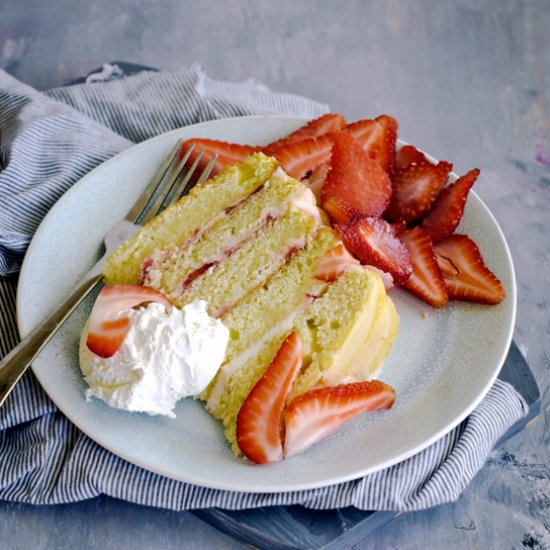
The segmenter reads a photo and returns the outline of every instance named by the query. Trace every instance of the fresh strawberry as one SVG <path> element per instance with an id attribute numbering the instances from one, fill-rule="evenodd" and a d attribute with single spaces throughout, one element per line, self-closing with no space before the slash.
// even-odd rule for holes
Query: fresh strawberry
<path id="1" fill-rule="evenodd" d="M 386 115 L 381 115 L 375 119 L 378 124 L 382 126 L 383 130 L 383 142 L 375 157 L 377 161 L 384 169 L 388 174 L 393 175 L 395 168 L 395 160 L 398 125 L 397 121 L 393 117 Z"/>
<path id="2" fill-rule="evenodd" d="M 506 295 L 501 283 L 485 264 L 478 248 L 474 241 L 465 235 L 453 234 L 434 245 L 436 257 L 449 293 L 449 298 L 454 299 L 487 304 L 496 304 L 502 301 Z"/>
<path id="3" fill-rule="evenodd" d="M 87 347 L 95 354 L 103 358 L 111 357 L 116 353 L 131 327 L 131 320 L 126 316 L 116 317 L 119 313 L 144 303 L 155 302 L 165 305 L 169 311 L 171 304 L 164 295 L 148 287 L 135 285 L 114 285 L 112 286 L 104 286 L 100 292 L 93 306 L 89 321 L 87 343 Z"/>
<path id="4" fill-rule="evenodd" d="M 320 259 L 313 277 L 318 279 L 330 282 L 335 280 L 346 270 L 348 266 L 359 264 L 359 261 L 350 254 L 343 244 L 340 244 L 328 250 Z"/>
<path id="5" fill-rule="evenodd" d="M 183 142 L 180 147 L 180 153 L 182 157 L 192 144 L 194 144 L 194 148 L 187 162 L 189 166 L 193 163 L 202 150 L 204 150 L 195 173 L 199 173 L 204 169 L 216 153 L 218 157 L 210 175 L 213 177 L 221 172 L 230 165 L 244 161 L 248 157 L 262 148 L 216 140 L 203 138 L 192 138 Z"/>
<path id="6" fill-rule="evenodd" d="M 345 126 L 344 130 L 350 133 L 354 138 L 368 153 L 371 158 L 375 158 L 377 153 L 384 143 L 384 128 L 376 121 L 372 119 L 365 119 L 356 121 Z"/>
<path id="7" fill-rule="evenodd" d="M 332 142 L 330 138 L 331 134 L 325 134 L 315 138 L 311 138 L 287 145 L 280 148 L 273 152 L 272 156 L 276 158 L 286 171 L 293 177 L 300 180 L 313 171 L 319 166 L 329 162 L 331 158 L 331 154 Z"/>
<path id="8" fill-rule="evenodd" d="M 324 198 L 326 199 L 322 203 L 322 208 L 327 214 L 332 224 L 339 223 L 347 223 L 357 218 L 358 216 L 356 211 L 351 204 L 344 200 L 337 197 Z"/>
<path id="9" fill-rule="evenodd" d="M 403 145 L 400 149 L 396 154 L 396 170 L 400 170 L 407 167 L 412 164 L 417 164 L 423 162 L 427 162 L 425 155 L 415 147 L 411 145 Z"/>
<path id="10" fill-rule="evenodd" d="M 298 334 L 293 332 L 287 338 L 280 348 L 273 361 L 266 371 L 253 388 L 242 405 L 237 418 L 237 442 L 240 449 L 250 460 L 260 464 L 281 460 L 283 456 L 283 452 L 281 436 L 282 430 L 282 413 L 287 395 L 301 367 L 302 344 Z"/>
<path id="11" fill-rule="evenodd" d="M 448 301 L 448 295 L 446 287 L 434 253 L 432 241 L 427 230 L 419 226 L 414 228 L 401 231 L 398 236 L 406 244 L 411 256 L 413 269 L 411 275 L 403 284 L 409 291 L 435 308 L 440 308 L 445 306 Z"/>
<path id="12" fill-rule="evenodd" d="M 420 163 L 412 164 L 396 172 L 392 180 L 392 194 L 390 203 L 384 215 L 392 220 L 402 219 L 408 222 L 417 220 L 427 212 L 441 189 L 444 185 L 452 168 L 451 164 L 444 161 L 434 165 L 426 161 Z"/>
<path id="13" fill-rule="evenodd" d="M 411 257 L 407 248 L 398 238 L 394 228 L 382 218 L 358 219 L 346 224 L 336 224 L 335 228 L 341 237 L 346 247 L 365 265 L 371 265 L 391 274 L 396 285 L 403 284 L 408 278 L 412 271 Z"/>
<path id="14" fill-rule="evenodd" d="M 391 182 L 388 176 L 376 161 L 370 158 L 367 153 L 349 133 L 343 131 L 330 136 L 333 142 L 331 163 L 321 195 L 321 204 L 332 218 L 335 221 L 341 222 L 354 217 L 367 216 L 376 216 L 382 213 L 390 200 L 391 190 Z M 330 207 L 332 203 L 342 205 L 345 216 L 335 216 Z M 329 208 L 324 207 L 329 203 Z M 330 199 L 336 199 L 330 203 Z"/>
<path id="15" fill-rule="evenodd" d="M 346 421 L 361 413 L 383 408 L 387 409 L 391 408 L 395 400 L 395 391 L 388 385 L 376 380 L 371 381 L 343 384 L 338 386 L 311 390 L 293 399 L 284 412 L 284 419 L 286 431 L 284 446 L 284 454 L 285 458 L 302 452 L 312 445 L 333 432 Z"/>
<path id="16" fill-rule="evenodd" d="M 404 220 L 397 220 L 397 221 L 390 223 L 393 228 L 397 236 L 401 231 L 402 231 L 408 228 L 408 223 Z"/>
<path id="17" fill-rule="evenodd" d="M 373 120 L 368 119 L 357 121 L 347 125 L 344 129 L 352 135 L 356 140 L 368 153 L 370 157 L 376 160 L 385 171 L 389 174 L 393 172 L 395 160 L 395 154 L 398 125 L 395 119 L 387 115 L 382 115 Z"/>
<path id="18" fill-rule="evenodd" d="M 422 221 L 422 225 L 428 230 L 434 242 L 436 242 L 453 233 L 461 221 L 469 191 L 474 184 L 480 172 L 479 169 L 473 169 L 450 185 L 442 189 L 430 209 L 428 213 Z"/>
<path id="19" fill-rule="evenodd" d="M 309 188 L 317 199 L 317 203 L 320 204 L 321 196 L 322 189 L 324 185 L 328 171 L 330 168 L 330 164 L 323 164 L 314 169 L 311 174 L 307 179 L 302 180 Z"/>
<path id="20" fill-rule="evenodd" d="M 270 157 L 274 152 L 282 147 L 290 145 L 304 140 L 305 139 L 316 138 L 322 135 L 338 131 L 342 129 L 346 124 L 346 120 L 341 114 L 330 113 L 312 120 L 302 127 L 285 137 L 269 144 L 263 148 L 263 152 Z"/>

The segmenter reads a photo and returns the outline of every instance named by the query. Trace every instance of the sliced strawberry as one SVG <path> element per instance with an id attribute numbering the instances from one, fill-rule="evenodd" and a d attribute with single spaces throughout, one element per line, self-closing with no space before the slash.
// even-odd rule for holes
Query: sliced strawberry
<path id="1" fill-rule="evenodd" d="M 293 399 L 284 412 L 284 418 L 286 431 L 284 447 L 284 454 L 285 458 L 302 452 L 312 445 L 333 432 L 346 421 L 361 413 L 383 408 L 387 409 L 391 408 L 395 400 L 395 391 L 388 385 L 376 380 L 372 381 L 344 384 L 338 386 L 311 390 Z"/>
<path id="2" fill-rule="evenodd" d="M 330 168 L 330 164 L 327 163 L 319 166 L 313 170 L 310 176 L 306 179 L 302 180 L 309 188 L 317 199 L 317 203 L 320 204 L 321 193 L 325 182 L 328 171 Z"/>
<path id="3" fill-rule="evenodd" d="M 448 295 L 446 287 L 434 253 L 432 241 L 427 230 L 419 226 L 414 228 L 405 230 L 399 233 L 399 238 L 406 244 L 411 256 L 413 269 L 411 275 L 403 284 L 409 291 L 435 308 L 440 308 L 445 306 L 448 301 Z"/>
<path id="4" fill-rule="evenodd" d="M 402 231 L 408 228 L 408 223 L 404 220 L 397 220 L 391 224 L 397 236 L 401 231 Z"/>
<path id="5" fill-rule="evenodd" d="M 342 209 L 348 219 L 363 216 L 376 216 L 382 213 L 390 200 L 391 190 L 391 182 L 388 176 L 376 161 L 370 158 L 367 153 L 349 133 L 345 131 L 330 135 L 333 142 L 331 164 L 321 195 L 321 203 L 331 217 L 331 208 L 325 208 L 331 198 L 335 204 L 342 205 Z M 334 221 L 343 221 L 340 215 Z"/>
<path id="6" fill-rule="evenodd" d="M 301 367 L 302 344 L 298 334 L 293 332 L 287 338 L 280 348 L 273 361 L 264 374 L 250 392 L 239 411 L 237 419 L 237 442 L 240 449 L 250 460 L 260 464 L 281 460 L 283 456 L 281 435 L 282 431 L 282 413 L 287 395 Z"/>
<path id="7" fill-rule="evenodd" d="M 325 134 L 341 130 L 346 124 L 346 120 L 342 115 L 334 113 L 329 113 L 310 121 L 304 126 L 285 137 L 269 144 L 263 148 L 263 152 L 270 157 L 274 152 L 282 147 L 290 145 L 301 141 L 305 139 L 316 138 Z"/>
<path id="8" fill-rule="evenodd" d="M 400 170 L 407 167 L 412 164 L 417 164 L 423 162 L 427 162 L 425 155 L 415 147 L 411 145 L 404 145 L 396 154 L 396 170 Z"/>
<path id="9" fill-rule="evenodd" d="M 451 164 L 444 161 L 434 165 L 426 161 L 420 163 L 412 164 L 396 172 L 392 180 L 392 194 L 390 203 L 384 215 L 393 221 L 401 219 L 410 222 L 418 219 L 428 211 L 440 190 L 444 185 L 452 168 Z"/>
<path id="10" fill-rule="evenodd" d="M 436 257 L 449 293 L 449 298 L 487 304 L 496 304 L 502 301 L 506 295 L 501 283 L 485 264 L 478 248 L 474 241 L 465 235 L 453 234 L 434 245 Z"/>
<path id="11" fill-rule="evenodd" d="M 461 221 L 469 191 L 474 184 L 480 172 L 479 169 L 473 169 L 450 185 L 442 189 L 434 202 L 425 218 L 422 220 L 422 224 L 429 232 L 434 242 L 436 242 L 453 233 Z"/>
<path id="12" fill-rule="evenodd" d="M 364 265 L 371 265 L 391 274 L 395 284 L 403 284 L 408 278 L 412 271 L 411 257 L 407 248 L 397 237 L 395 230 L 390 224 L 381 218 L 368 218 L 356 220 L 346 224 L 336 224 L 335 228 L 346 246 Z"/>
<path id="13" fill-rule="evenodd" d="M 319 166 L 329 162 L 331 157 L 332 142 L 329 136 L 334 134 L 327 134 L 316 137 L 307 139 L 281 147 L 272 154 L 289 174 L 293 177 L 299 180 L 303 179 L 308 173 L 312 172 Z"/>
<path id="14" fill-rule="evenodd" d="M 351 265 L 358 265 L 359 261 L 350 254 L 343 244 L 340 244 L 328 250 L 320 259 L 313 277 L 318 279 L 330 282 L 335 280 Z"/>
<path id="15" fill-rule="evenodd" d="M 323 210 L 327 213 L 332 224 L 339 223 L 347 223 L 357 218 L 358 216 L 356 210 L 345 200 L 335 197 L 326 198 L 322 204 Z"/>
<path id="16" fill-rule="evenodd" d="M 383 147 L 384 141 L 384 128 L 376 121 L 372 119 L 364 119 L 362 120 L 356 121 L 347 125 L 344 129 L 351 134 L 354 138 L 368 153 L 371 158 L 375 158 L 378 151 Z"/>
<path id="17" fill-rule="evenodd" d="M 395 119 L 387 115 L 381 115 L 374 120 L 368 119 L 357 121 L 347 125 L 344 129 L 352 135 L 356 140 L 368 153 L 371 158 L 375 159 L 386 172 L 390 174 L 394 171 L 395 155 L 398 125 Z"/>
<path id="18" fill-rule="evenodd" d="M 381 115 L 374 120 L 383 128 L 383 140 L 382 145 L 376 154 L 376 160 L 384 169 L 388 174 L 393 175 L 395 168 L 396 142 L 397 141 L 398 125 L 397 121 L 393 117 L 386 115 Z"/>
<path id="19" fill-rule="evenodd" d="M 153 302 L 164 304 L 169 311 L 171 304 L 164 295 L 148 287 L 133 285 L 114 285 L 103 287 L 98 296 L 93 306 L 89 321 L 87 343 L 87 347 L 95 354 L 103 358 L 111 357 L 116 353 L 131 327 L 131 320 L 126 316 L 116 317 L 119 313 L 144 303 Z"/>
<path id="20" fill-rule="evenodd" d="M 248 145 L 236 144 L 223 141 L 203 138 L 192 138 L 183 142 L 180 147 L 180 154 L 183 155 L 193 143 L 195 146 L 187 162 L 189 166 L 192 164 L 202 150 L 204 150 L 195 173 L 200 173 L 207 165 L 215 154 L 219 155 L 211 173 L 212 177 L 220 173 L 227 167 L 236 163 L 242 162 L 249 156 L 255 152 L 259 151 L 261 148 Z"/>

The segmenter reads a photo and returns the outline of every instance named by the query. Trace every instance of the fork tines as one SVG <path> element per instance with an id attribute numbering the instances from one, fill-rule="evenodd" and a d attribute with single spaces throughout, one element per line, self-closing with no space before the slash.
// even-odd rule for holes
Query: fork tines
<path id="1" fill-rule="evenodd" d="M 190 167 L 186 167 L 196 145 L 192 144 L 183 154 L 181 150 L 182 141 L 180 139 L 172 149 L 161 165 L 145 191 L 142 200 L 143 204 L 140 212 L 134 217 L 134 223 L 143 225 L 186 194 L 198 183 L 202 184 L 207 180 L 217 159 L 215 154 L 196 180 L 193 176 L 205 151 L 205 149 L 199 150 Z"/>

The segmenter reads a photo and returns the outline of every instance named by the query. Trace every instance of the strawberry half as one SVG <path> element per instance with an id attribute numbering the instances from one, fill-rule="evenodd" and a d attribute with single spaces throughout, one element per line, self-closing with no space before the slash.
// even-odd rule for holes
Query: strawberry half
<path id="1" fill-rule="evenodd" d="M 312 445 L 333 432 L 346 421 L 361 413 L 383 408 L 387 409 L 391 408 L 395 400 L 395 391 L 390 386 L 374 379 L 373 381 L 344 384 L 338 386 L 311 390 L 293 399 L 284 412 L 284 419 L 286 431 L 284 446 L 284 454 L 285 458 L 302 452 Z"/>
<path id="2" fill-rule="evenodd" d="M 389 174 L 393 172 L 395 160 L 395 155 L 398 125 L 395 119 L 387 115 L 381 115 L 374 120 L 368 119 L 357 121 L 347 125 L 344 129 L 353 136 L 356 140 L 368 153 L 370 157 L 376 160 L 385 171 Z"/>
<path id="3" fill-rule="evenodd" d="M 314 195 L 317 201 L 317 204 L 320 204 L 322 189 L 326 180 L 327 175 L 330 168 L 330 164 L 322 164 L 313 170 L 308 178 L 301 181 L 307 185 Z"/>
<path id="4" fill-rule="evenodd" d="M 409 222 L 417 220 L 427 212 L 441 189 L 445 184 L 452 167 L 450 163 L 442 161 L 435 165 L 428 161 L 412 164 L 396 172 L 392 180 L 392 194 L 390 203 L 384 215 L 393 221 L 401 219 Z"/>
<path id="5" fill-rule="evenodd" d="M 172 306 L 164 295 L 148 287 L 135 285 L 114 285 L 112 286 L 104 286 L 100 292 L 93 306 L 88 325 L 87 347 L 95 354 L 101 357 L 107 358 L 112 356 L 116 353 L 131 327 L 131 320 L 126 316 L 116 317 L 118 313 L 148 302 L 155 302 L 164 304 L 168 311 Z"/>
<path id="6" fill-rule="evenodd" d="M 237 442 L 240 449 L 249 459 L 259 464 L 282 460 L 283 452 L 281 436 L 282 428 L 282 413 L 287 395 L 301 367 L 302 344 L 298 334 L 293 332 L 287 338 L 280 348 L 273 361 L 266 371 L 253 388 L 242 405 L 237 418 Z"/>
<path id="7" fill-rule="evenodd" d="M 405 244 L 397 237 L 395 229 L 387 222 L 381 218 L 364 218 L 345 224 L 336 224 L 335 228 L 347 248 L 365 265 L 371 265 L 391 274 L 396 285 L 403 284 L 408 278 L 412 271 L 411 257 Z"/>
<path id="8" fill-rule="evenodd" d="M 425 218 L 422 221 L 422 226 L 428 230 L 434 242 L 436 242 L 453 233 L 461 221 L 464 211 L 469 191 L 476 181 L 480 173 L 480 169 L 474 169 L 457 179 L 454 183 L 442 189 L 434 202 Z"/>
<path id="9" fill-rule="evenodd" d="M 190 166 L 204 148 L 204 151 L 197 167 L 196 173 L 200 173 L 208 164 L 215 154 L 219 155 L 211 172 L 211 177 L 215 176 L 221 172 L 227 167 L 236 163 L 243 162 L 247 157 L 262 149 L 248 145 L 236 144 L 223 141 L 203 138 L 192 138 L 183 142 L 180 147 L 181 157 L 193 143 L 195 146 L 187 162 Z"/>
<path id="10" fill-rule="evenodd" d="M 346 270 L 348 266 L 359 264 L 359 261 L 350 254 L 343 244 L 340 244 L 328 250 L 320 259 L 314 274 L 315 278 L 329 282 L 335 280 Z"/>
<path id="11" fill-rule="evenodd" d="M 374 120 L 383 128 L 383 138 L 382 145 L 377 152 L 375 158 L 388 174 L 393 175 L 395 168 L 396 142 L 397 141 L 398 125 L 397 121 L 393 117 L 386 115 L 381 115 Z"/>
<path id="12" fill-rule="evenodd" d="M 396 170 L 400 170 L 407 167 L 412 164 L 417 164 L 423 162 L 427 162 L 426 156 L 415 147 L 411 145 L 403 145 L 400 149 L 396 154 Z"/>
<path id="13" fill-rule="evenodd" d="M 410 253 L 412 261 L 412 272 L 410 276 L 402 285 L 415 295 L 429 304 L 433 307 L 438 308 L 444 307 L 448 301 L 448 292 L 436 259 L 431 238 L 427 230 L 419 226 L 400 232 L 398 235 L 401 241 L 405 243 Z"/>
<path id="14" fill-rule="evenodd" d="M 375 158 L 379 149 L 383 147 L 384 141 L 384 129 L 378 122 L 372 119 L 364 119 L 362 120 L 356 121 L 345 126 L 344 130 L 351 134 L 354 138 L 367 152 L 371 158 Z"/>
<path id="15" fill-rule="evenodd" d="M 334 134 L 325 134 L 314 138 L 304 139 L 304 140 L 281 147 L 272 153 L 272 156 L 276 158 L 286 171 L 293 177 L 299 180 L 303 179 L 307 174 L 312 172 L 319 166 L 329 162 L 331 157 L 332 142 L 329 136 Z"/>
<path id="16" fill-rule="evenodd" d="M 447 237 L 434 245 L 436 257 L 449 293 L 449 298 L 485 304 L 498 304 L 505 298 L 505 292 L 501 283 L 485 264 L 478 248 L 474 241 L 465 235 L 455 234 Z"/>
<path id="17" fill-rule="evenodd" d="M 332 197 L 326 198 L 326 196 L 323 203 L 322 201 L 322 208 L 327 214 L 332 224 L 340 223 L 344 224 L 358 218 L 357 210 L 348 202 L 337 197 Z M 321 193 L 321 201 L 322 199 L 322 191 Z"/>
<path id="18" fill-rule="evenodd" d="M 354 217 L 377 216 L 383 212 L 389 202 L 391 193 L 391 182 L 387 174 L 376 161 L 370 158 L 365 150 L 348 132 L 343 131 L 330 136 L 333 142 L 331 164 L 321 194 L 321 204 L 334 222 L 350 221 Z"/>
<path id="19" fill-rule="evenodd" d="M 334 113 L 329 113 L 312 120 L 302 127 L 283 138 L 271 143 L 263 148 L 263 152 L 270 157 L 274 152 L 282 147 L 290 145 L 301 141 L 305 139 L 315 138 L 325 134 L 341 130 L 346 124 L 346 120 L 342 115 Z"/>

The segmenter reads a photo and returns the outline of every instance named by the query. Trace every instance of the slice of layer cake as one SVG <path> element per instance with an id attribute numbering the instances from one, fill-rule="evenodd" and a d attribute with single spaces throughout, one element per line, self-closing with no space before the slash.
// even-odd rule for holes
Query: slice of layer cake
<path id="1" fill-rule="evenodd" d="M 346 266 L 332 278 L 319 277 L 318 268 L 328 253 L 342 244 L 335 232 L 323 223 L 324 218 L 308 188 L 285 173 L 273 159 L 258 152 L 197 188 L 147 225 L 110 257 L 104 270 L 108 284 L 141 284 L 161 292 L 178 308 L 199 300 L 207 300 L 209 314 L 220 319 L 230 332 L 224 360 L 215 378 L 201 395 L 209 411 L 224 423 L 227 437 L 236 453 L 240 452 L 236 440 L 236 419 L 240 408 L 252 388 L 264 373 L 290 333 L 297 332 L 302 343 L 302 368 L 288 399 L 312 389 L 371 379 L 390 350 L 397 331 L 398 317 L 379 276 L 372 271 L 356 265 Z"/>
<path id="2" fill-rule="evenodd" d="M 392 302 L 387 296 L 380 278 L 377 274 L 360 267 L 350 266 L 335 282 L 326 285 L 318 297 L 303 300 L 302 305 L 281 319 L 272 319 L 272 326 L 248 348 L 224 363 L 210 389 L 205 395 L 208 409 L 223 422 L 227 438 L 236 453 L 240 452 L 236 442 L 236 421 L 239 410 L 250 391 L 269 366 L 286 337 L 292 332 L 297 332 L 303 344 L 302 357 L 302 371 L 293 385 L 287 401 L 311 389 L 369 380 L 374 376 L 389 351 L 397 333 L 398 317 Z"/>

